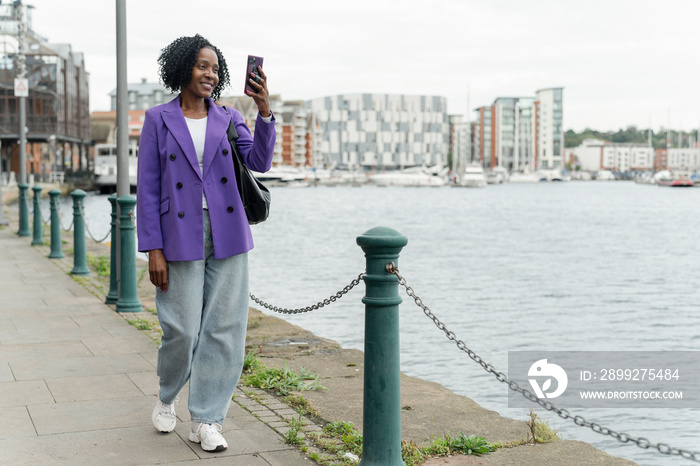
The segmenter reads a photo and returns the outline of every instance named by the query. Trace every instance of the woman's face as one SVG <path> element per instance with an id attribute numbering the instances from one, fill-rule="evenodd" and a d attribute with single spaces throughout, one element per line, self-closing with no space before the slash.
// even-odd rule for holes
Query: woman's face
<path id="1" fill-rule="evenodd" d="M 190 92 L 197 97 L 203 98 L 210 97 L 213 90 L 217 85 L 219 81 L 218 73 L 219 69 L 218 57 L 215 51 L 207 47 L 205 47 L 199 50 L 196 62 L 192 71 L 192 76 L 190 82 L 183 90 L 185 92 Z"/>

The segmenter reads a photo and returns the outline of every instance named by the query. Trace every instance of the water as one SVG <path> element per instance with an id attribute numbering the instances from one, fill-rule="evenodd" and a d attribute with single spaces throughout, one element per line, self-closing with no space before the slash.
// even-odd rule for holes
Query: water
<path id="1" fill-rule="evenodd" d="M 354 238 L 379 224 L 396 229 L 409 240 L 399 259 L 400 271 L 424 302 L 467 346 L 499 370 L 506 372 L 508 350 L 602 351 L 607 350 L 700 350 L 700 260 L 698 256 L 700 189 L 674 189 L 623 182 L 572 182 L 489 186 L 485 189 L 348 187 L 297 189 L 272 188 L 272 213 L 269 221 L 253 227 L 256 248 L 251 253 L 251 291 L 262 299 L 277 306 L 293 308 L 314 304 L 343 288 L 364 269 L 364 257 Z M 483 406 L 515 419 L 526 419 L 527 409 L 507 408 L 507 388 L 456 348 L 401 290 L 401 370 L 407 374 L 440 383 L 456 393 L 470 397 Z M 571 412 L 616 431 L 699 452 L 698 419 L 700 409 L 579 409 Z M 349 348 L 363 349 L 363 284 L 323 310 L 283 318 Z M 693 464 L 678 457 L 669 458 L 592 432 L 540 409 L 539 414 L 567 439 L 584 440 L 610 453 L 647 465 Z M 105 196 L 87 196 L 85 209 L 93 234 L 100 236 L 108 230 L 109 206 Z"/>

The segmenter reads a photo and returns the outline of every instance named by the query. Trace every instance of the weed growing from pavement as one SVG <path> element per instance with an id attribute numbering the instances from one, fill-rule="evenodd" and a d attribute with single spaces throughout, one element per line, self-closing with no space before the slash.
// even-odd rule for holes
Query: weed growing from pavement
<path id="1" fill-rule="evenodd" d="M 304 424 L 305 424 L 300 414 L 298 418 L 290 418 L 285 420 L 289 425 L 289 429 L 283 436 L 285 443 L 291 445 L 303 445 L 304 441 L 303 437 L 300 432 Z"/>
<path id="2" fill-rule="evenodd" d="M 306 398 L 301 395 L 295 395 L 287 395 L 283 398 L 283 402 L 289 405 L 294 409 L 300 414 L 305 416 L 318 417 L 318 412 L 314 409 Z"/>
<path id="3" fill-rule="evenodd" d="M 134 320 L 128 320 L 127 322 L 131 325 L 135 327 L 140 330 L 151 330 L 150 323 L 148 320 L 142 319 L 138 319 Z"/>
<path id="4" fill-rule="evenodd" d="M 286 360 L 282 368 L 269 368 L 260 362 L 254 352 L 248 352 L 244 359 L 244 373 L 242 377 L 242 381 L 245 385 L 267 390 L 272 390 L 278 395 L 286 395 L 293 391 L 297 391 L 325 389 L 320 383 L 319 376 L 309 371 L 302 367 L 298 372 L 291 370 Z"/>
<path id="5" fill-rule="evenodd" d="M 98 275 L 103 276 L 110 277 L 110 257 L 106 255 L 95 256 L 91 254 L 87 254 L 87 261 L 89 266 L 95 270 Z"/>

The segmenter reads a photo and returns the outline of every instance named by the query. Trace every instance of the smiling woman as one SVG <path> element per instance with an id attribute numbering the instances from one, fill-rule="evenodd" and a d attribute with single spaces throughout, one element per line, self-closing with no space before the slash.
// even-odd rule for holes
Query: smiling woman
<path id="1" fill-rule="evenodd" d="M 180 94 L 169 103 L 151 108 L 146 113 L 139 146 L 137 211 L 139 251 L 148 253 L 150 282 L 156 287 L 156 306 L 163 333 L 158 355 L 159 396 L 152 414 L 153 425 L 161 433 L 171 433 L 176 425 L 174 402 L 180 390 L 189 381 L 189 408 L 192 424 L 189 440 L 200 445 L 204 451 L 222 451 L 228 447 L 221 428 L 242 369 L 248 308 L 248 251 L 253 248 L 252 236 L 237 188 L 231 146 L 226 135 L 229 124 L 233 124 L 239 135 L 237 145 L 245 164 L 256 171 L 265 172 L 270 168 L 276 138 L 274 117 L 271 113 L 265 73 L 259 68 L 260 80 L 250 85 L 257 91 L 250 94 L 259 109 L 254 138 L 239 112 L 216 105 L 215 101 L 230 80 L 226 62 L 220 50 L 200 35 L 179 38 L 163 49 L 158 61 L 163 86 Z"/>

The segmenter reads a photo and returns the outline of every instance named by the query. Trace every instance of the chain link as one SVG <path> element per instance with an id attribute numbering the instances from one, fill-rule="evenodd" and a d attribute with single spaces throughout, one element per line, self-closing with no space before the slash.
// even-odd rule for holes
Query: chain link
<path id="1" fill-rule="evenodd" d="M 550 402 L 538 398 L 528 390 L 520 387 L 518 383 L 509 379 L 503 372 L 498 372 L 492 365 L 488 364 L 465 344 L 462 340 L 458 340 L 454 332 L 448 329 L 421 300 L 407 283 L 393 262 L 386 264 L 386 270 L 397 277 L 399 284 L 405 288 L 406 292 L 423 311 L 426 316 L 431 319 L 438 329 L 444 332 L 447 338 L 455 343 L 460 350 L 464 352 L 487 372 L 494 374 L 498 381 L 506 383 L 510 389 L 521 394 L 527 399 L 536 403 L 546 410 L 554 412 L 563 419 L 571 419 L 576 425 L 591 428 L 594 432 L 612 437 L 623 443 L 633 442 L 639 447 L 643 449 L 655 448 L 659 453 L 666 455 L 675 455 L 700 463 L 700 454 L 685 450 L 672 447 L 664 443 L 654 444 L 644 437 L 635 438 L 624 432 L 617 432 L 587 420 L 581 416 L 572 416 L 568 410 L 558 408 Z"/>
<path id="2" fill-rule="evenodd" d="M 352 289 L 359 284 L 365 274 L 363 272 L 348 285 L 333 295 L 313 305 L 302 308 L 293 309 L 281 308 L 266 303 L 256 297 L 252 294 L 249 294 L 250 298 L 256 303 L 272 311 L 285 314 L 297 314 L 317 310 L 336 301 L 346 294 Z"/>
<path id="3" fill-rule="evenodd" d="M 71 222 L 68 228 L 63 227 L 62 223 L 60 219 L 60 205 L 57 199 L 54 199 L 53 203 L 56 210 L 59 222 L 58 221 L 60 228 L 67 232 L 71 231 L 74 222 L 74 218 L 75 217 L 71 216 Z"/>
<path id="4" fill-rule="evenodd" d="M 85 228 L 88 234 L 94 242 L 101 243 L 107 239 L 111 234 L 111 227 L 110 229 L 104 237 L 100 240 L 96 239 L 95 237 L 90 231 L 86 217 L 84 213 L 84 210 L 82 202 L 78 202 L 81 217 L 82 217 Z"/>

